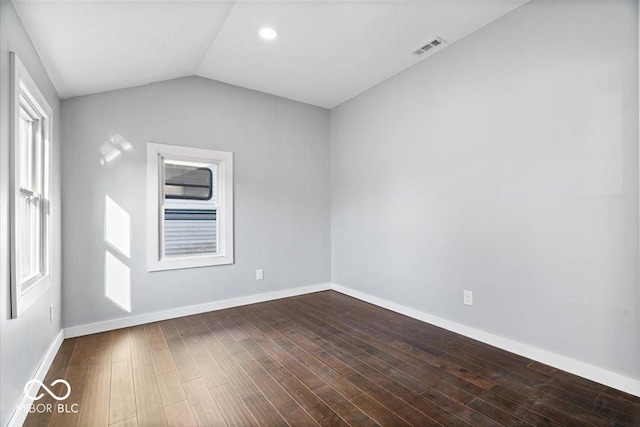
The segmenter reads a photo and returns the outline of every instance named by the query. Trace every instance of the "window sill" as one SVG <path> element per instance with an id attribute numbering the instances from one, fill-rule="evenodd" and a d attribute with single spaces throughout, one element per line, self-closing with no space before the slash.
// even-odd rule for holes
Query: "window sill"
<path id="1" fill-rule="evenodd" d="M 148 272 L 171 270 L 193 268 L 204 267 L 233 264 L 234 260 L 233 255 L 228 255 L 224 256 L 220 255 L 214 256 L 188 257 L 172 259 L 167 258 L 150 262 L 148 266 Z"/>
<path id="2" fill-rule="evenodd" d="M 34 282 L 25 293 L 21 294 L 17 303 L 17 312 L 15 318 L 26 312 L 38 299 L 52 287 L 52 281 L 50 275 L 46 275 L 32 279 Z"/>

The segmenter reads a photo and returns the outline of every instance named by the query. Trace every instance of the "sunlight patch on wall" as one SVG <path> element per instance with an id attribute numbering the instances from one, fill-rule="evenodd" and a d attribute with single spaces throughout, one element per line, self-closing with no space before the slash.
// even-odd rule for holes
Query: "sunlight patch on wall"
<path id="1" fill-rule="evenodd" d="M 132 150 L 133 146 L 123 137 L 117 133 L 113 133 L 107 137 L 105 142 L 100 148 L 101 159 L 99 164 L 104 165 L 114 160 L 121 155 L 123 151 L 128 151 Z"/>
<path id="2" fill-rule="evenodd" d="M 112 254 L 108 250 L 105 254 L 105 295 L 117 305 L 127 312 L 131 312 L 131 289 L 130 268 Z"/>
<path id="3" fill-rule="evenodd" d="M 107 195 L 105 199 L 105 242 L 128 258 L 130 257 L 130 215 L 121 207 Z"/>
<path id="4" fill-rule="evenodd" d="M 105 296 L 115 303 L 117 306 L 131 313 L 131 286 L 130 269 L 125 263 L 130 259 L 131 234 L 130 215 L 107 194 L 105 200 L 104 233 L 104 240 L 106 244 L 104 269 L 105 279 Z"/>

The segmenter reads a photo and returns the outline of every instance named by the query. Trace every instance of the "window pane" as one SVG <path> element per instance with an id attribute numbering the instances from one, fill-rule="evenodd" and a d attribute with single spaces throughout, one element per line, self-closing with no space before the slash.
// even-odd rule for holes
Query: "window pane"
<path id="1" fill-rule="evenodd" d="M 19 180 L 18 185 L 22 188 L 29 189 L 33 191 L 34 181 L 33 179 L 36 165 L 36 153 L 34 141 L 33 121 L 29 118 L 27 113 L 22 109 L 20 110 L 19 129 L 19 163 L 18 167 L 19 173 Z"/>
<path id="2" fill-rule="evenodd" d="M 22 284 L 38 274 L 42 273 L 41 246 L 41 204 L 39 198 L 30 196 L 22 193 L 19 198 L 19 211 L 18 226 L 17 231 L 20 244 L 18 250 L 18 258 L 20 265 L 20 283 Z"/>
<path id="3" fill-rule="evenodd" d="M 164 230 L 165 256 L 209 254 L 217 252 L 217 214 L 216 210 L 183 209 L 165 209 Z"/>
<path id="4" fill-rule="evenodd" d="M 214 175 L 215 165 L 208 167 L 204 165 L 190 165 L 167 160 L 164 164 L 165 187 L 164 190 L 166 199 L 206 200 L 210 200 L 215 203 L 213 191 L 214 185 Z"/>

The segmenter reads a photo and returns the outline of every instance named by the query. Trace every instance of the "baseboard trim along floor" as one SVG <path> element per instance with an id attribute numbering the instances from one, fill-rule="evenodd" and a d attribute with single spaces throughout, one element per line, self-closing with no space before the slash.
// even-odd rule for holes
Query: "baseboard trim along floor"
<path id="1" fill-rule="evenodd" d="M 496 347 L 568 372 L 573 374 L 640 397 L 640 381 L 566 356 L 561 355 L 475 328 L 446 319 L 415 309 L 407 307 L 397 303 L 337 284 L 332 284 L 331 289 L 369 303 L 442 328 Z"/>
<path id="2" fill-rule="evenodd" d="M 186 316 L 230 308 L 289 297 L 317 292 L 331 289 L 331 282 L 313 285 L 246 296 L 211 302 L 144 314 L 99 322 L 65 328 L 65 338 L 70 338 L 149 323 Z"/>
<path id="3" fill-rule="evenodd" d="M 64 339 L 64 330 L 61 330 L 50 345 L 43 359 L 31 380 L 35 380 L 40 382 L 44 381 L 45 377 L 51 366 L 54 359 L 57 354 Z M 20 401 L 8 423 L 7 427 L 20 427 L 23 425 L 28 414 L 28 408 L 30 407 L 34 400 L 27 396 L 35 396 L 38 390 L 37 384 L 33 383 L 30 388 L 28 394 L 24 393 Z"/>

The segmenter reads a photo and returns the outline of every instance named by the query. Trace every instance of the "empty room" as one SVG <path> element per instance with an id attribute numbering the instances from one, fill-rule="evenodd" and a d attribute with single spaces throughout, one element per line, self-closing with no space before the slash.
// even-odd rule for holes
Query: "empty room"
<path id="1" fill-rule="evenodd" d="M 639 0 L 0 0 L 0 426 L 152 426 L 276 427 L 297 426 L 640 426 L 640 143 Z"/>

